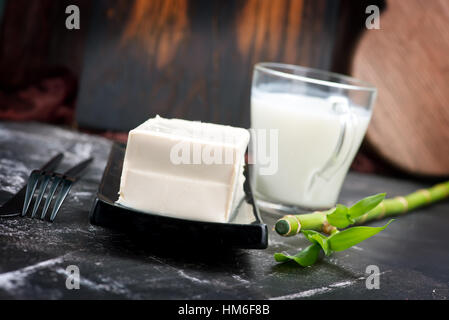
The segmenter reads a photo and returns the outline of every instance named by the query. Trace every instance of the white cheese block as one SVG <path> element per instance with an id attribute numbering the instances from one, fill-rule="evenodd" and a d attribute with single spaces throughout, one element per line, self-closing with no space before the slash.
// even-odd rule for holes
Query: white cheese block
<path id="1" fill-rule="evenodd" d="M 216 222 L 227 222 L 231 216 L 234 209 L 244 195 L 243 188 L 244 179 L 243 174 L 244 156 L 249 140 L 249 132 L 241 128 L 176 119 L 166 119 L 156 116 L 130 132 L 123 166 L 118 203 L 124 206 L 146 212 L 193 220 Z"/>

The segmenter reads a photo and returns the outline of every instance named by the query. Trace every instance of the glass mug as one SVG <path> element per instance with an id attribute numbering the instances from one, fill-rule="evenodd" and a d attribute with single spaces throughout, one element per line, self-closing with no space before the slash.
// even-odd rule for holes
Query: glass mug
<path id="1" fill-rule="evenodd" d="M 255 65 L 251 93 L 251 133 L 250 156 L 252 160 L 251 181 L 253 191 L 259 205 L 266 209 L 275 209 L 287 212 L 327 209 L 335 205 L 342 185 L 350 165 L 365 135 L 371 116 L 377 89 L 369 84 L 347 76 L 298 66 L 278 63 L 260 63 Z"/>

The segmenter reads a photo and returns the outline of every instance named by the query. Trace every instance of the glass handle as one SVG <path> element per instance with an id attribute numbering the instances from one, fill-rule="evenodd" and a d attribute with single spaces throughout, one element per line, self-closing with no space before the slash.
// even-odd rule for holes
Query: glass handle
<path id="1" fill-rule="evenodd" d="M 331 156 L 322 168 L 317 170 L 313 175 L 310 181 L 308 189 L 310 191 L 317 183 L 318 178 L 328 181 L 336 174 L 347 161 L 351 154 L 351 150 L 353 149 L 356 138 L 357 118 L 351 111 L 348 99 L 340 96 L 332 96 L 328 98 L 331 104 L 332 112 L 339 116 L 340 128 L 337 143 Z"/>

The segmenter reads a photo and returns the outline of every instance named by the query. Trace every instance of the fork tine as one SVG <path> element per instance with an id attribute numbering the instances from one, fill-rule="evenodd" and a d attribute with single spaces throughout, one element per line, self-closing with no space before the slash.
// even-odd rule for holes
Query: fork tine
<path id="1" fill-rule="evenodd" d="M 31 174 L 28 180 L 27 186 L 24 203 L 21 216 L 25 216 L 31 202 L 32 198 L 32 196 L 34 193 L 39 180 L 40 175 L 41 171 L 36 170 L 31 173 Z"/>
<path id="2" fill-rule="evenodd" d="M 52 176 L 46 175 L 43 176 L 43 181 L 41 181 L 37 198 L 34 204 L 34 207 L 31 216 L 31 218 L 34 218 L 39 207 L 40 203 L 42 199 L 48 184 Z"/>
<path id="3" fill-rule="evenodd" d="M 50 219 L 51 222 L 53 222 L 63 202 L 70 190 L 72 185 L 72 181 L 63 179 L 63 184 L 55 202 L 52 213 Z"/>
<path id="4" fill-rule="evenodd" d="M 50 187 L 49 193 L 47 195 L 42 212 L 40 219 L 44 219 L 49 207 L 54 194 L 57 188 L 61 182 L 61 180 L 60 178 L 55 176 L 52 183 Z"/>

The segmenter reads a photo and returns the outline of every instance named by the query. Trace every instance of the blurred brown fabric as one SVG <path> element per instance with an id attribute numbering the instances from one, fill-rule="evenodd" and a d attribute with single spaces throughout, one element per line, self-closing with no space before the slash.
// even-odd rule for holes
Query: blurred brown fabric
<path id="1" fill-rule="evenodd" d="M 88 0 L 37 0 L 33 1 L 25 0 L 7 0 L 5 5 L 0 22 L 0 120 L 29 121 L 39 121 L 59 124 L 72 125 L 74 121 L 74 111 L 78 87 L 78 83 L 81 66 L 84 39 L 86 32 L 71 33 L 64 26 L 66 16 L 65 11 L 66 6 L 70 4 L 76 4 L 82 7 L 85 12 L 86 20 L 88 16 L 87 11 Z"/>
<path id="2" fill-rule="evenodd" d="M 0 91 L 0 119 L 4 120 L 23 121 L 39 121 L 57 124 L 64 124 L 68 125 L 72 124 L 74 120 L 75 100 L 77 89 L 77 82 L 75 78 L 69 74 L 45 77 L 35 84 L 9 92 L 4 91 Z"/>

